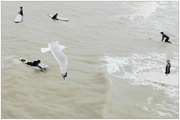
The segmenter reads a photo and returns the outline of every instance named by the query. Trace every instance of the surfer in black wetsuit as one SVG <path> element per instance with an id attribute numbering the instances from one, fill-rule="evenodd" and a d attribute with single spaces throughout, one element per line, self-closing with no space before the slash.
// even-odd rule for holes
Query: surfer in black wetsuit
<path id="1" fill-rule="evenodd" d="M 57 18 L 58 14 L 57 12 L 52 18 L 54 20 L 59 20 Z"/>
<path id="2" fill-rule="evenodd" d="M 23 7 L 20 7 L 20 10 L 19 15 L 20 13 L 23 17 Z"/>
<path id="3" fill-rule="evenodd" d="M 166 60 L 167 65 L 166 66 L 165 73 L 166 75 L 170 74 L 170 66 L 171 68 L 170 60 Z"/>
<path id="4" fill-rule="evenodd" d="M 161 41 L 162 43 L 165 37 L 165 42 L 170 43 L 172 42 L 169 41 L 169 37 L 165 34 L 162 32 L 160 32 L 162 36 L 162 40 Z"/>
<path id="5" fill-rule="evenodd" d="M 30 62 L 26 60 L 21 58 L 20 61 L 21 61 L 26 64 L 31 66 L 35 66 L 40 68 L 41 70 L 45 70 L 43 68 L 38 65 L 42 62 L 39 60 L 31 62 Z"/>

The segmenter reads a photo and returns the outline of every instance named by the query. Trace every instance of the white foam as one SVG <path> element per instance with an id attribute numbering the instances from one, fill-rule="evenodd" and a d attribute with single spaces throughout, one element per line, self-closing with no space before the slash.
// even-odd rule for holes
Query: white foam
<path id="1" fill-rule="evenodd" d="M 174 116 L 172 115 L 179 115 L 179 113 L 173 109 L 177 109 L 177 107 L 176 103 L 174 104 L 170 104 L 167 102 L 163 100 L 164 101 L 159 101 L 158 104 L 155 98 L 151 96 L 152 97 L 148 97 L 146 100 L 146 103 L 137 104 L 137 108 L 138 107 L 144 111 L 148 111 L 146 112 L 159 116 L 159 118 L 168 118 L 166 117 L 170 118 Z M 144 117 L 146 117 L 149 115 L 144 115 Z"/>
<path id="2" fill-rule="evenodd" d="M 169 113 L 158 111 L 157 111 L 160 118 L 162 117 L 166 117 L 167 116 L 171 117 L 173 116 Z"/>
<path id="3" fill-rule="evenodd" d="M 136 3 L 135 7 L 136 6 L 135 8 L 134 6 L 134 12 L 130 17 L 131 21 L 132 20 L 138 17 L 142 17 L 146 18 L 152 15 L 156 10 L 159 6 L 157 2 L 144 2 L 142 3 Z"/>
<path id="4" fill-rule="evenodd" d="M 150 71 L 163 72 L 164 74 L 165 70 L 166 62 L 165 62 L 167 58 L 167 54 L 165 53 L 159 53 L 153 52 L 155 53 L 139 54 L 133 54 L 128 57 L 114 57 L 104 56 L 100 58 L 100 63 L 101 63 L 103 68 L 107 70 L 108 73 L 119 78 L 128 79 L 129 79 L 131 84 L 134 85 L 148 85 L 152 86 L 153 89 L 157 90 L 161 90 L 165 93 L 169 95 L 170 98 L 178 97 L 178 89 L 177 87 L 169 86 L 168 85 L 164 86 L 160 84 L 151 82 L 148 81 L 143 79 L 142 74 L 144 72 Z M 172 67 L 171 68 L 171 73 L 173 73 L 173 71 L 178 71 L 178 53 L 174 52 L 173 53 L 173 57 L 171 60 Z"/>
<path id="5" fill-rule="evenodd" d="M 154 97 L 150 97 L 148 98 L 147 99 L 147 103 L 150 104 L 151 104 L 154 99 Z"/>
<path id="6" fill-rule="evenodd" d="M 102 65 L 101 67 L 106 70 L 109 74 L 119 78 L 122 80 L 122 78 L 129 82 L 130 84 L 135 85 L 151 86 L 153 90 L 161 91 L 167 95 L 168 99 L 172 100 L 174 104 L 169 104 L 169 103 L 165 101 L 161 101 L 157 103 L 158 102 L 154 100 L 154 96 L 151 96 L 147 98 L 145 103 L 137 104 L 137 105 L 141 110 L 145 111 L 150 112 L 156 115 L 160 118 L 168 117 L 170 118 L 174 116 L 172 115 L 179 115 L 179 114 L 176 110 L 179 102 L 178 99 L 179 95 L 179 91 L 178 87 L 170 86 L 151 82 L 143 79 L 142 74 L 143 72 L 150 71 L 165 72 L 165 70 L 167 55 L 166 53 L 162 53 L 152 52 L 154 53 L 140 54 L 132 54 L 127 57 L 114 57 L 104 56 L 100 58 L 100 62 Z M 171 61 L 172 66 L 171 68 L 171 72 L 176 71 L 178 71 L 179 66 L 178 63 L 178 53 L 174 51 L 172 56 L 174 56 L 170 59 Z"/>
<path id="7" fill-rule="evenodd" d="M 19 63 L 16 61 L 16 57 L 18 56 L 12 55 L 5 55 L 7 56 L 2 56 L 1 61 L 1 66 L 2 68 L 7 67 L 9 67 L 13 64 L 17 64 Z M 11 64 L 9 63 L 13 63 Z"/>
<path id="8" fill-rule="evenodd" d="M 128 28 L 128 26 L 134 26 L 134 27 L 138 32 L 137 31 L 136 35 L 138 34 L 145 39 L 146 39 L 150 36 L 147 36 L 147 34 L 152 34 L 156 33 L 157 34 L 163 30 L 165 32 L 170 36 L 170 41 L 172 42 L 179 43 L 178 40 L 178 30 L 179 32 L 177 25 L 178 23 L 175 21 L 179 21 L 178 12 L 179 11 L 178 4 L 177 2 L 157 2 L 153 1 L 155 2 L 136 2 L 131 4 L 127 4 L 129 3 L 122 5 L 122 3 L 118 9 L 117 7 L 117 11 L 123 8 L 126 12 L 121 12 L 118 14 L 114 15 L 112 19 L 113 19 L 115 23 L 126 24 Z M 176 14 L 176 16 L 174 17 L 168 17 L 172 15 L 173 15 Z M 175 39 L 173 38 L 174 36 L 175 38 Z M 127 9 L 130 8 L 132 9 Z M 128 25 L 127 23 L 128 21 Z"/>

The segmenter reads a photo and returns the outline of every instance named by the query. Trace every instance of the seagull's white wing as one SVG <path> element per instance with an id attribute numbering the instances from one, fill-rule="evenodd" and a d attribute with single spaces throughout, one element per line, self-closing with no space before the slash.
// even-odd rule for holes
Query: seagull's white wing
<path id="1" fill-rule="evenodd" d="M 51 51 L 53 55 L 57 61 L 60 67 L 61 71 L 61 73 L 64 79 L 66 79 L 67 75 L 68 67 L 68 63 L 67 56 L 62 52 L 61 47 L 58 43 L 58 40 L 57 42 L 53 42 L 48 44 Z"/>
<path id="2" fill-rule="evenodd" d="M 63 77 L 65 78 L 67 75 L 68 64 L 67 57 L 62 51 L 59 46 L 57 47 L 53 47 L 55 48 L 51 49 L 51 51 L 53 55 L 57 61 L 60 67 L 61 71 Z"/>

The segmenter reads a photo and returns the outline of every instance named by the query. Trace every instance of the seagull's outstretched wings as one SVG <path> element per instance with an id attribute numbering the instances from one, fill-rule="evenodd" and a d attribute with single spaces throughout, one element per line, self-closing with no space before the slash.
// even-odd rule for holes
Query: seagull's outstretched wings
<path id="1" fill-rule="evenodd" d="M 46 48 L 41 48 L 41 52 L 43 53 L 46 52 L 51 51 L 51 52 L 57 61 L 60 67 L 61 71 L 61 73 L 64 79 L 66 79 L 67 75 L 68 67 L 68 62 L 67 57 L 62 51 L 62 49 L 64 49 L 67 47 L 59 45 L 58 42 L 60 41 L 56 41 L 56 42 L 49 43 L 48 46 L 50 47 Z"/>

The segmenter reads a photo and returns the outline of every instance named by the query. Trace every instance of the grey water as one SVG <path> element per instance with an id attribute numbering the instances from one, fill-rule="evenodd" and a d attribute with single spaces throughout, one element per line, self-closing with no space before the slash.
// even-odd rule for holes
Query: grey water
<path id="1" fill-rule="evenodd" d="M 170 59 L 172 65 L 171 70 L 171 74 L 179 74 L 179 17 L 179 2 L 175 1 L 171 2 L 157 2 L 153 1 L 145 2 L 124 2 L 120 1 L 112 2 L 101 2 L 95 1 L 87 2 L 64 2 L 60 1 L 52 2 L 24 1 L 2 1 L 1 4 L 1 107 L 1 115 L 3 119 L 29 119 L 51 119 L 55 118 L 62 119 L 68 118 L 101 119 L 125 118 L 132 119 L 150 119 L 175 119 L 179 118 L 179 87 L 150 82 L 142 78 L 143 72 L 151 71 L 164 72 L 166 59 Z M 67 55 L 69 64 L 67 80 L 63 80 L 59 66 L 51 53 L 41 53 L 40 48 L 47 47 L 49 42 L 59 41 L 59 44 L 66 46 L 68 49 L 62 51 Z M 39 71 L 32 67 L 22 64 L 18 58 L 24 58 L 31 61 L 40 59 L 45 64 L 49 65 L 48 69 L 44 72 Z M 177 43 L 177 45 L 167 44 L 168 43 L 154 41 L 149 38 L 152 35 L 158 35 L 163 31 L 168 35 L 173 43 Z M 56 12 L 60 17 L 69 18 L 69 22 L 59 21 L 52 20 L 47 14 L 55 14 Z M 24 14 L 22 23 L 15 23 L 14 20 L 21 7 L 22 5 Z"/>

